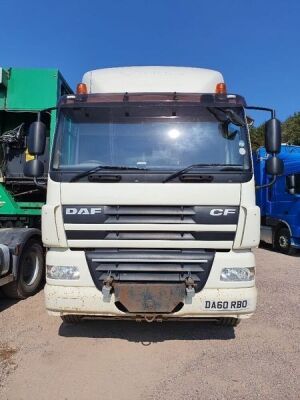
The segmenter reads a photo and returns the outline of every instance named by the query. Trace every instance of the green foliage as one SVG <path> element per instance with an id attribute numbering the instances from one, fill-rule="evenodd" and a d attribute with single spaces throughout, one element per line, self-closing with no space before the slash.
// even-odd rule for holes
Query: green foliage
<path id="1" fill-rule="evenodd" d="M 300 112 L 296 112 L 298 113 L 294 113 L 294 115 L 286 119 L 282 126 L 282 132 L 283 142 L 296 145 L 300 145 Z"/>
<path id="2" fill-rule="evenodd" d="M 254 126 L 250 128 L 250 134 L 251 142 L 253 150 L 255 150 L 261 146 L 265 145 L 264 144 L 264 124 L 261 125 L 255 128 Z"/>
<path id="3" fill-rule="evenodd" d="M 300 112 L 296 112 L 291 116 L 286 119 L 282 124 L 282 142 L 296 145 L 300 145 Z M 259 147 L 264 145 L 264 124 L 257 127 L 250 127 L 250 135 L 253 149 L 255 150 Z"/>

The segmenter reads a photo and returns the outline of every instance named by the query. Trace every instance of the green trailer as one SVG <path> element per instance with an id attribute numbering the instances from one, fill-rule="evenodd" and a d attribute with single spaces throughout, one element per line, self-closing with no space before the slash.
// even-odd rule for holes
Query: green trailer
<path id="1" fill-rule="evenodd" d="M 11 297 L 24 298 L 37 292 L 44 281 L 44 252 L 41 240 L 41 208 L 46 198 L 46 192 L 45 188 L 49 161 L 49 151 L 54 133 L 56 120 L 56 110 L 41 113 L 47 129 L 46 151 L 42 159 L 44 166 L 44 174 L 37 185 L 33 178 L 26 177 L 23 172 L 25 163 L 34 157 L 28 153 L 27 146 L 29 127 L 37 118 L 37 114 L 43 110 L 55 107 L 59 98 L 63 95 L 73 92 L 57 69 L 40 69 L 0 68 L 0 286 L 4 294 Z"/>

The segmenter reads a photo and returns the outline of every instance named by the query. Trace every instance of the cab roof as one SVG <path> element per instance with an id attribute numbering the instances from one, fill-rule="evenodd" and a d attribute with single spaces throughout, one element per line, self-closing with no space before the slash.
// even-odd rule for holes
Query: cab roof
<path id="1" fill-rule="evenodd" d="M 224 81 L 222 74 L 214 70 L 201 68 L 183 67 L 159 66 L 139 66 L 135 67 L 123 67 L 99 69 L 88 72 L 84 74 L 82 82 L 87 85 L 87 89 L 89 94 L 96 93 L 161 93 L 173 92 L 188 93 L 214 93 L 218 83 L 223 83 Z"/>

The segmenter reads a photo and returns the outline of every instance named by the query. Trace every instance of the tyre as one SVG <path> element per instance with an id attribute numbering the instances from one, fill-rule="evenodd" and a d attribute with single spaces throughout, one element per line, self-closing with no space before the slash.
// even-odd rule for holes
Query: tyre
<path id="1" fill-rule="evenodd" d="M 218 325 L 220 326 L 235 327 L 240 323 L 240 319 L 236 318 L 220 318 L 219 322 L 218 320 Z"/>
<path id="2" fill-rule="evenodd" d="M 279 228 L 275 235 L 275 239 L 274 244 L 275 249 L 283 254 L 292 255 L 296 253 L 296 249 L 291 246 L 291 237 L 289 229 L 285 227 L 281 227 L 283 228 Z"/>
<path id="3" fill-rule="evenodd" d="M 82 321 L 82 317 L 78 315 L 63 315 L 65 316 L 61 316 L 62 321 L 65 323 L 74 324 L 78 323 Z"/>
<path id="4" fill-rule="evenodd" d="M 2 287 L 2 290 L 7 297 L 18 299 L 24 299 L 37 293 L 43 285 L 45 277 L 45 260 L 43 247 L 39 238 L 31 238 L 24 246 L 18 262 L 18 271 L 17 280 L 14 281 Z"/>

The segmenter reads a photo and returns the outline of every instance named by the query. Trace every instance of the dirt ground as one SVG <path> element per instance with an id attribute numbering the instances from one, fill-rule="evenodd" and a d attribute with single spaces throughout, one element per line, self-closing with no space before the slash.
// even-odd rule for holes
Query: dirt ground
<path id="1" fill-rule="evenodd" d="M 60 400 L 95 399 L 142 400 L 213 399 L 299 399 L 300 383 L 299 336 L 300 324 L 299 311 L 300 257 L 289 257 L 264 249 L 257 249 L 257 283 L 259 290 L 258 310 L 253 318 L 243 322 L 236 328 L 223 328 L 205 323 L 185 323 L 175 322 L 151 324 L 121 321 L 87 321 L 77 326 L 63 324 L 59 318 L 49 317 L 45 312 L 42 292 L 26 301 L 14 302 L 0 298 L 0 399 L 18 400 L 53 399 Z"/>

